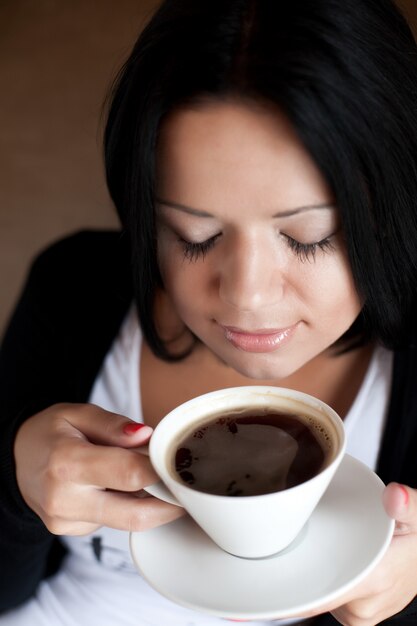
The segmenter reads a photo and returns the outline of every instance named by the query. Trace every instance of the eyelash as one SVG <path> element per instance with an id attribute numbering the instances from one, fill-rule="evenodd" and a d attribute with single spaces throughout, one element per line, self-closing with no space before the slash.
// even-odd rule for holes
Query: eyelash
<path id="1" fill-rule="evenodd" d="M 289 247 L 302 262 L 315 260 L 315 256 L 318 249 L 324 252 L 329 252 L 333 250 L 334 246 L 331 240 L 332 235 L 318 242 L 307 244 L 301 243 L 287 235 L 283 235 Z M 191 262 L 196 261 L 200 258 L 204 259 L 205 256 L 214 245 L 217 239 L 221 235 L 216 235 L 205 241 L 195 243 L 179 238 L 179 240 L 183 248 L 184 256 Z"/>
<path id="2" fill-rule="evenodd" d="M 321 241 L 309 244 L 303 244 L 292 238 L 287 235 L 283 235 L 285 238 L 290 248 L 302 262 L 309 261 L 314 261 L 317 250 L 320 250 L 324 252 L 330 252 L 335 248 L 331 240 L 332 235 L 321 240 Z"/>
<path id="3" fill-rule="evenodd" d="M 188 259 L 190 262 L 197 261 L 200 257 L 204 259 L 204 258 L 207 253 L 214 245 L 219 235 L 216 235 L 205 241 L 196 243 L 187 241 L 181 238 L 179 240 L 183 247 L 184 257 Z"/>

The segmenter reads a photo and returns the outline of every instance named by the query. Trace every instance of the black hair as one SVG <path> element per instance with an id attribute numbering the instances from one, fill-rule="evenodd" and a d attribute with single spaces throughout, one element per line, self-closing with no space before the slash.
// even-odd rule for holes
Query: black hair
<path id="1" fill-rule="evenodd" d="M 391 0 L 165 0 L 142 32 L 113 89 L 105 134 L 105 162 L 109 190 L 131 245 L 136 304 L 143 333 L 153 352 L 163 358 L 175 358 L 156 331 L 153 315 L 155 292 L 162 285 L 158 267 L 154 212 L 155 158 L 159 127 L 165 115 L 177 107 L 203 97 L 218 99 L 234 97 L 274 103 L 287 115 L 336 196 L 355 284 L 364 304 L 360 316 L 338 344 L 352 347 L 372 338 L 393 349 L 407 338 L 409 323 L 415 310 L 417 277 L 417 47 L 406 20 Z"/>

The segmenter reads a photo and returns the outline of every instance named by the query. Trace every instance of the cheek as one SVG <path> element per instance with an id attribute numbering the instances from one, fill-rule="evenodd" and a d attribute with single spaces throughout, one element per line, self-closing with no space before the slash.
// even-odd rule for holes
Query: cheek
<path id="1" fill-rule="evenodd" d="M 361 310 L 362 305 L 353 280 L 349 267 L 345 258 L 341 255 L 335 262 L 330 264 L 321 272 L 314 274 L 304 282 L 308 285 L 311 300 L 316 303 L 317 309 L 320 313 L 320 320 L 323 326 L 329 325 L 329 329 L 339 327 L 343 329 L 350 326 Z"/>
<path id="2" fill-rule="evenodd" d="M 165 253 L 163 247 L 158 255 L 159 268 L 165 290 L 178 313 L 182 316 L 184 312 L 198 308 L 198 304 L 201 300 L 202 296 L 204 280 L 203 272 L 193 263 L 183 258 L 182 254 Z"/>
<path id="3" fill-rule="evenodd" d="M 361 310 L 361 305 L 353 279 L 343 241 L 337 238 L 333 249 L 329 251 L 317 251 L 314 260 L 294 261 L 289 267 L 288 277 L 290 287 L 288 293 L 295 295 L 301 307 L 300 313 L 324 335 L 351 325 Z"/>
<path id="4" fill-rule="evenodd" d="M 158 237 L 157 248 L 157 260 L 160 273 L 165 289 L 170 290 L 178 281 L 181 277 L 182 270 L 184 269 L 185 261 L 183 257 L 179 254 L 179 250 L 173 244 L 170 240 L 169 236 L 163 234 Z"/>
<path id="5" fill-rule="evenodd" d="M 216 282 L 216 273 L 213 267 L 210 251 L 204 259 L 191 260 L 185 256 L 183 249 L 177 242 L 172 241 L 172 236 L 163 234 L 158 237 L 157 256 L 159 269 L 163 283 L 165 289 L 177 306 L 187 308 L 194 303 L 202 302 L 213 297 L 213 287 Z"/>

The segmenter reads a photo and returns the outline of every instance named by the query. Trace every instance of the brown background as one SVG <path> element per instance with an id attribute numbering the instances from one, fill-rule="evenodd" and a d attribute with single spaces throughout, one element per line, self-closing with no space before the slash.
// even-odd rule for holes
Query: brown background
<path id="1" fill-rule="evenodd" d="M 128 53 L 137 35 L 157 4 L 154 0 L 0 0 L 0 298 L 0 335 L 18 294 L 31 259 L 40 248 L 63 234 L 85 227 L 110 227 L 118 224 L 104 183 L 101 149 L 101 120 L 103 100 L 111 82 Z M 398 0 L 413 24 L 417 24 L 417 0 Z"/>

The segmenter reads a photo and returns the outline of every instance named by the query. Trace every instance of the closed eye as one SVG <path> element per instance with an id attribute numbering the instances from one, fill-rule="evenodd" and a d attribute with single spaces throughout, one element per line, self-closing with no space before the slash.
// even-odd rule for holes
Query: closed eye
<path id="1" fill-rule="evenodd" d="M 309 243 L 302 243 L 293 238 L 288 235 L 281 233 L 289 247 L 302 262 L 309 261 L 314 261 L 317 251 L 330 252 L 335 248 L 331 238 L 337 233 L 333 233 L 327 237 L 317 242 Z M 178 240 L 181 244 L 183 249 L 184 257 L 191 261 L 196 261 L 200 258 L 204 259 L 205 255 L 212 249 L 221 234 L 221 232 L 202 242 L 191 242 L 179 236 Z"/>
<path id="2" fill-rule="evenodd" d="M 309 243 L 301 243 L 288 235 L 281 233 L 285 239 L 289 247 L 302 262 L 309 261 L 314 261 L 318 249 L 324 252 L 331 252 L 335 248 L 332 239 L 335 233 L 317 242 Z"/>
<path id="3" fill-rule="evenodd" d="M 184 239 L 178 236 L 178 239 L 182 246 L 184 254 L 184 257 L 191 261 L 197 261 L 200 257 L 204 259 L 204 258 L 207 253 L 214 245 L 216 241 L 220 235 L 220 233 L 202 242 L 191 242 Z"/>

